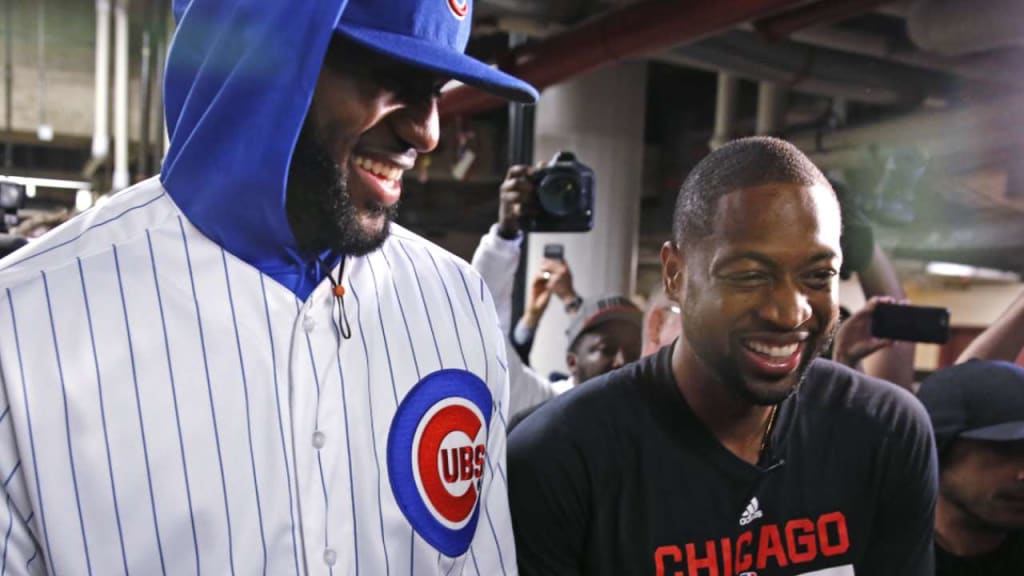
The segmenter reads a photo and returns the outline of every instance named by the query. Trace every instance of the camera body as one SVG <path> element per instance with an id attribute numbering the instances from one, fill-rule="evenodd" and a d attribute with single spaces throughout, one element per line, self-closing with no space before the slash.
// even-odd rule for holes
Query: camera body
<path id="1" fill-rule="evenodd" d="M 546 165 L 530 176 L 535 188 L 532 201 L 524 207 L 521 225 L 524 230 L 543 232 L 587 232 L 593 228 L 594 190 L 595 181 L 593 170 L 578 161 L 572 152 L 561 151 Z"/>

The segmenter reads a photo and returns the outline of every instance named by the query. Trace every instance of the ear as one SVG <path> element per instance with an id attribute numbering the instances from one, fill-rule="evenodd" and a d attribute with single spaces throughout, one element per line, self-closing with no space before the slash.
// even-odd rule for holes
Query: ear
<path id="1" fill-rule="evenodd" d="M 667 241 L 662 245 L 660 253 L 662 264 L 662 280 L 666 295 L 671 300 L 677 303 L 681 303 L 685 286 L 685 281 L 684 277 L 685 269 L 685 261 L 684 257 L 673 241 Z"/>
<path id="2" fill-rule="evenodd" d="M 575 381 L 577 370 L 577 357 L 575 353 L 571 352 L 567 352 L 566 359 L 566 363 L 570 374 Z"/>

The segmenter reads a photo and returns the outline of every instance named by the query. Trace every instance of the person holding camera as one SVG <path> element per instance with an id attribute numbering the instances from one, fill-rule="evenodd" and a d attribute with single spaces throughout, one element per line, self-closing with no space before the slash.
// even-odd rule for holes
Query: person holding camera
<path id="1" fill-rule="evenodd" d="M 509 493 L 521 575 L 707 574 L 932 576 L 932 539 L 937 479 L 935 449 L 927 414 L 909 392 L 818 357 L 835 331 L 838 313 L 838 273 L 842 261 L 840 208 L 832 188 L 812 162 L 792 144 L 767 136 L 733 140 L 705 157 L 688 175 L 678 195 L 671 238 L 661 248 L 663 286 L 682 311 L 682 337 L 654 354 L 547 403 L 509 435 Z"/>
<path id="2" fill-rule="evenodd" d="M 639 358 L 642 312 L 625 297 L 616 295 L 590 302 L 577 295 L 571 281 L 571 274 L 563 258 L 546 258 L 531 284 L 529 300 L 524 316 L 517 323 L 521 335 L 535 327 L 553 295 L 559 299 L 574 321 L 569 329 L 566 356 L 570 377 L 567 381 L 552 382 L 523 363 L 510 336 L 506 334 L 510 394 L 509 413 L 513 415 L 510 428 L 543 402 L 591 378 Z M 511 323 L 512 290 L 519 262 L 524 222 L 536 222 L 534 215 L 539 208 L 535 199 L 541 167 L 517 165 L 509 168 L 505 179 L 499 189 L 499 219 L 482 238 L 472 257 L 472 265 L 490 289 L 498 312 L 499 323 L 507 331 Z"/>

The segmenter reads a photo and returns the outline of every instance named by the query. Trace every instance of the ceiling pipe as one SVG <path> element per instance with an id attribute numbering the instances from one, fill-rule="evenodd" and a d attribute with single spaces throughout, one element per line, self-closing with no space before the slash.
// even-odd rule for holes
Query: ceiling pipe
<path id="1" fill-rule="evenodd" d="M 110 23 L 111 9 L 110 0 L 97 0 L 96 5 L 95 91 L 94 96 L 94 129 L 92 141 L 92 158 L 96 161 L 101 161 L 107 158 L 109 151 L 109 91 L 110 71 L 109 67 L 110 49 Z"/>
<path id="2" fill-rule="evenodd" d="M 735 131 L 736 110 L 738 99 L 738 77 L 725 72 L 719 72 L 717 80 L 716 105 L 715 110 L 714 131 L 709 143 L 709 147 L 714 150 L 720 147 L 733 138 Z"/>
<path id="3" fill-rule="evenodd" d="M 714 71 L 726 71 L 751 80 L 777 82 L 793 91 L 844 98 L 850 101 L 889 105 L 910 105 L 918 103 L 926 96 L 946 97 L 955 84 L 946 76 L 882 60 L 850 55 L 846 53 L 789 42 L 767 42 L 754 33 L 735 30 L 686 46 L 681 46 L 657 55 L 653 59 Z"/>
<path id="4" fill-rule="evenodd" d="M 761 81 L 758 86 L 758 93 L 755 134 L 760 135 L 779 135 L 786 127 L 784 118 L 787 95 L 785 87 L 773 82 Z"/>
<path id="5" fill-rule="evenodd" d="M 798 42 L 881 59 L 919 68 L 947 73 L 987 84 L 1024 88 L 1024 77 L 1017 72 L 1024 69 L 1024 50 L 1010 50 L 999 53 L 990 53 L 948 57 L 895 47 L 889 39 L 884 36 L 832 27 L 807 29 L 793 33 L 789 38 Z"/>
<path id="6" fill-rule="evenodd" d="M 821 0 L 814 4 L 804 6 L 755 22 L 754 27 L 769 39 L 776 40 L 788 37 L 792 33 L 812 26 L 829 24 L 872 11 L 875 8 L 893 0 Z"/>
<path id="7" fill-rule="evenodd" d="M 498 61 L 502 69 L 527 81 L 540 90 L 574 76 L 591 71 L 619 60 L 659 51 L 674 45 L 691 42 L 728 29 L 739 23 L 768 16 L 780 10 L 802 4 L 807 0 L 718 0 L 711 2 L 681 2 L 677 0 L 647 0 L 609 12 L 560 34 L 531 45 L 525 45 L 510 52 L 507 57 Z M 441 103 L 441 115 L 472 114 L 502 106 L 504 100 L 465 86 L 446 91 Z"/>
<path id="8" fill-rule="evenodd" d="M 923 50 L 948 55 L 956 55 L 981 52 L 1004 47 L 1024 45 L 1024 4 L 1018 0 L 989 0 L 985 2 L 962 0 L 922 0 L 913 4 L 907 15 L 907 27 L 911 40 Z"/>
<path id="9" fill-rule="evenodd" d="M 129 29 L 128 0 L 117 0 L 114 8 L 115 36 L 114 145 L 114 161 L 112 177 L 112 191 L 116 192 L 130 185 L 129 165 L 129 89 L 128 85 L 129 75 Z"/>
<path id="10" fill-rule="evenodd" d="M 5 126 L 6 132 L 4 146 L 5 150 L 4 159 L 4 167 L 9 170 L 13 164 L 13 143 L 12 139 L 13 129 L 13 54 L 12 40 L 13 36 L 12 0 L 6 0 L 4 7 L 6 24 L 4 33 L 5 41 L 4 75 L 5 85 Z"/>

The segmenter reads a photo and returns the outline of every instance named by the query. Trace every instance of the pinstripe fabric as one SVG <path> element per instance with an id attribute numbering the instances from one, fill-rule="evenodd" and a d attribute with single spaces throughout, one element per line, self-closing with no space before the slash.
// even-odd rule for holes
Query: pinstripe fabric
<path id="1" fill-rule="evenodd" d="M 466 264 L 398 226 L 380 251 L 344 262 L 345 308 L 353 336 L 343 339 L 334 320 L 341 311 L 326 282 L 305 302 L 205 238 L 183 217 L 155 178 L 121 193 L 110 202 L 68 223 L 0 266 L 0 474 L 4 481 L 0 517 L 3 574 L 516 574 L 504 469 L 507 392 L 503 348 L 490 296 Z M 398 405 L 420 378 L 444 368 L 467 369 L 483 379 L 493 398 L 479 521 L 470 550 L 459 558 L 446 558 L 417 534 L 395 502 L 386 462 L 389 427 Z"/>

